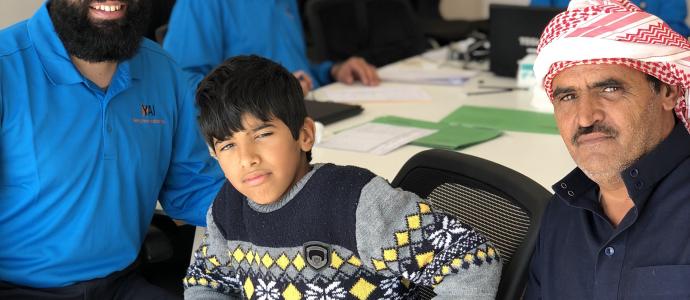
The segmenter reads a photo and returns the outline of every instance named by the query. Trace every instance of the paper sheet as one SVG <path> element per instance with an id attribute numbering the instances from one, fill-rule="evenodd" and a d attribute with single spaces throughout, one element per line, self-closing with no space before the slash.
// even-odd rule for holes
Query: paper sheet
<path id="1" fill-rule="evenodd" d="M 402 82 L 407 83 L 442 85 L 461 85 L 479 73 L 477 71 L 465 70 L 454 68 L 444 68 L 432 67 L 428 68 L 404 67 L 397 67 L 393 68 L 384 68 L 379 71 L 380 78 L 384 81 Z"/>
<path id="2" fill-rule="evenodd" d="M 326 96 L 329 101 L 354 103 L 359 102 L 385 102 L 408 101 L 431 101 L 432 97 L 425 91 L 421 88 L 416 86 L 390 85 L 380 85 L 375 87 L 357 86 L 351 86 L 334 89 L 330 89 L 325 92 Z"/>
<path id="3" fill-rule="evenodd" d="M 335 149 L 370 153 L 377 155 L 384 155 L 416 139 L 433 134 L 437 130 L 392 125 L 375 123 L 368 123 L 346 130 L 340 132 L 318 145 L 320 147 Z"/>

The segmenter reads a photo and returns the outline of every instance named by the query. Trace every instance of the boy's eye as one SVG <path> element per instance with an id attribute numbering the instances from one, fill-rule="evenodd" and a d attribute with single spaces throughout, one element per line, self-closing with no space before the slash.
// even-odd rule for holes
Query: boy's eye
<path id="1" fill-rule="evenodd" d="M 267 137 L 272 135 L 273 133 L 269 131 L 265 132 L 262 132 L 257 135 L 256 138 L 262 138 Z"/>
<path id="2" fill-rule="evenodd" d="M 236 145 L 233 143 L 228 143 L 224 145 L 223 144 L 220 150 L 221 151 L 229 150 L 230 149 L 234 147 Z"/>

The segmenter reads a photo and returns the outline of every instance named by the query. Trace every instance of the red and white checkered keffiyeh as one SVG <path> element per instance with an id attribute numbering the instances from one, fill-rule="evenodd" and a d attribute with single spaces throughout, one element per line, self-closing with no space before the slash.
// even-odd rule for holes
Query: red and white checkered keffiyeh
<path id="1" fill-rule="evenodd" d="M 567 10 L 556 16 L 547 26 L 542 34 L 538 48 L 538 54 L 534 64 L 534 72 L 542 90 L 551 99 L 551 83 L 556 74 L 565 69 L 576 65 L 591 64 L 618 64 L 630 67 L 651 75 L 668 84 L 680 86 L 682 91 L 674 111 L 690 131 L 689 116 L 685 97 L 690 94 L 690 44 L 686 38 L 675 32 L 659 18 L 643 11 L 627 0 L 572 0 Z"/>

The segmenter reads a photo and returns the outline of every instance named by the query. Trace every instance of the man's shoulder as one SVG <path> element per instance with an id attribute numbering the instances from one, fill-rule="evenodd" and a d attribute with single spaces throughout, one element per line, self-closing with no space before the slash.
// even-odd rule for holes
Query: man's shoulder
<path id="1" fill-rule="evenodd" d="M 4 29 L 0 30 L 0 57 L 5 56 L 11 55 L 20 51 L 28 48 L 32 46 L 31 40 L 28 34 L 27 25 L 27 21 L 23 21 L 8 27 Z"/>

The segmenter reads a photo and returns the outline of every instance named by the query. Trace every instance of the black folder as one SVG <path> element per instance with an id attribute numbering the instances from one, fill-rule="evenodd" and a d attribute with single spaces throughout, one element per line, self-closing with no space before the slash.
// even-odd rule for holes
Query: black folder
<path id="1" fill-rule="evenodd" d="M 362 112 L 363 108 L 359 105 L 346 104 L 333 102 L 323 101 L 305 100 L 305 104 L 308 116 L 325 125 L 356 115 Z"/>

